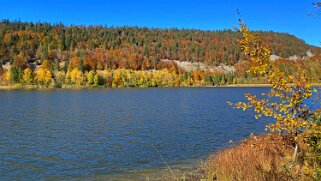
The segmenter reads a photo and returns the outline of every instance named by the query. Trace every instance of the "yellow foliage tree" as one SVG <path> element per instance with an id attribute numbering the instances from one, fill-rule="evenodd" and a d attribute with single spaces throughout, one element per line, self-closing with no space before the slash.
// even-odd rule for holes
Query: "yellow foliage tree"
<path id="1" fill-rule="evenodd" d="M 33 81 L 34 77 L 33 72 L 30 68 L 26 68 L 23 73 L 23 79 L 24 83 L 30 85 L 32 82 L 33 84 Z"/>
<path id="2" fill-rule="evenodd" d="M 4 81 L 8 83 L 9 81 L 10 83 L 10 71 L 5 71 L 3 75 Z"/>
<path id="3" fill-rule="evenodd" d="M 320 127 L 316 122 L 312 115 L 316 115 L 318 110 L 311 110 L 306 103 L 306 101 L 312 98 L 313 94 L 316 90 L 312 88 L 310 83 L 303 70 L 291 76 L 286 76 L 270 59 L 271 50 L 265 46 L 259 36 L 248 30 L 245 24 L 241 21 L 241 28 L 238 30 L 244 35 L 240 42 L 243 53 L 248 56 L 249 61 L 251 62 L 251 66 L 248 72 L 267 77 L 268 83 L 272 85 L 270 92 L 267 94 L 262 94 L 261 98 L 255 95 L 248 93 L 245 96 L 248 102 L 240 102 L 235 104 L 235 107 L 243 110 L 252 109 L 256 112 L 255 118 L 259 118 L 265 116 L 274 118 L 275 122 L 267 125 L 267 129 L 273 132 L 278 132 L 289 137 L 293 141 L 294 149 L 294 154 L 290 168 L 291 168 L 296 158 L 298 150 L 298 143 L 301 141 L 306 141 L 313 134 L 304 134 L 315 129 L 314 133 L 318 132 L 320 137 Z"/>
<path id="4" fill-rule="evenodd" d="M 115 70 L 113 73 L 113 78 L 112 87 L 119 87 L 121 84 L 121 74 L 120 70 Z"/>
<path id="5" fill-rule="evenodd" d="M 92 70 L 88 72 L 86 76 L 87 80 L 87 84 L 89 85 L 93 85 L 94 84 L 95 72 Z"/>
<path id="6" fill-rule="evenodd" d="M 44 61 L 45 63 L 40 67 L 36 73 L 35 79 L 37 83 L 41 85 L 48 86 L 52 81 L 52 73 L 49 68 L 48 64 L 46 62 L 48 61 Z"/>
<path id="7" fill-rule="evenodd" d="M 100 78 L 98 74 L 96 73 L 94 76 L 94 85 L 97 86 L 100 84 Z"/>
<path id="8" fill-rule="evenodd" d="M 65 73 L 63 71 L 59 71 L 55 73 L 55 77 L 57 86 L 59 86 L 59 87 L 63 84 L 65 83 Z"/>
<path id="9" fill-rule="evenodd" d="M 78 85 L 82 85 L 83 81 L 83 73 L 77 68 L 76 68 L 72 70 L 70 74 L 70 78 L 72 83 Z"/>

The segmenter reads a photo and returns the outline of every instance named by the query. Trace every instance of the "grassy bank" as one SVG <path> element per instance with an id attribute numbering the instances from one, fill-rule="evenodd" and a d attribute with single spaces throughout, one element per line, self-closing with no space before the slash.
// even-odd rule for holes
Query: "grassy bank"
<path id="1" fill-rule="evenodd" d="M 278 134 L 268 134 L 266 135 L 256 136 L 252 135 L 249 139 L 241 141 L 242 143 L 233 147 L 221 150 L 209 157 L 208 161 L 202 166 L 203 174 L 201 180 L 227 180 L 225 181 L 234 180 L 316 180 L 321 179 L 321 170 L 320 160 L 318 161 L 320 154 L 312 151 L 307 144 L 300 143 L 297 157 L 293 162 L 294 146 L 289 138 Z"/>

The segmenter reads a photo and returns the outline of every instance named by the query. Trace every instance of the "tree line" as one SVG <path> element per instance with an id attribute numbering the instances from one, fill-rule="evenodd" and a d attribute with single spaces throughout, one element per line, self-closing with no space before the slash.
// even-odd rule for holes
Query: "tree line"
<path id="1" fill-rule="evenodd" d="M 66 85 L 100 85 L 120 87 L 141 86 L 197 86 L 218 85 L 238 83 L 264 83 L 264 78 L 246 73 L 247 66 L 246 55 L 242 54 L 237 40 L 242 36 L 239 32 L 230 30 L 214 31 L 185 30 L 171 29 L 156 29 L 133 27 L 76 26 L 65 26 L 61 24 L 36 23 L 2 20 L 0 24 L 0 68 L 0 79 L 2 84 L 33 84 L 61 86 Z M 272 53 L 284 57 L 295 55 L 304 56 L 307 50 L 311 50 L 315 54 L 320 54 L 321 48 L 311 46 L 289 34 L 270 32 L 261 32 L 257 32 L 262 38 L 264 43 L 271 48 Z M 224 72 L 209 68 L 205 70 L 198 69 L 188 72 L 181 68 L 171 61 L 161 61 L 163 59 L 204 63 L 210 67 L 223 64 L 236 66 L 236 72 Z M 139 77 L 139 79 L 147 79 L 147 83 L 138 84 L 125 82 L 131 82 L 133 77 Z M 149 83 L 155 81 L 158 74 L 162 74 L 161 78 L 167 81 L 153 84 Z M 299 63 L 282 61 L 282 65 L 288 64 L 294 67 Z M 320 70 L 312 70 L 311 75 L 317 74 Z M 96 77 L 96 81 L 92 81 L 91 77 Z M 121 77 L 119 82 L 117 77 Z"/>

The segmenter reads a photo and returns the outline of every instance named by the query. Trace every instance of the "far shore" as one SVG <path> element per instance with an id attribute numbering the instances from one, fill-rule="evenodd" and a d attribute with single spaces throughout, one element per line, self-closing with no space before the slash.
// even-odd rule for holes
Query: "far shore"
<path id="1" fill-rule="evenodd" d="M 36 85 L 23 85 L 19 84 L 21 85 L 0 85 L 0 90 L 20 90 L 18 89 L 27 90 L 44 90 L 61 89 L 72 90 L 91 89 L 115 89 L 114 87 L 104 86 L 94 86 L 84 85 L 80 86 L 74 85 L 64 85 L 61 87 L 46 86 Z M 229 88 L 238 87 L 242 88 L 255 87 L 270 87 L 273 85 L 269 84 L 233 84 L 229 85 L 225 85 L 207 86 L 200 86 L 180 87 L 174 87 L 177 88 L 209 88 L 222 87 Z M 312 83 L 312 86 L 321 87 L 321 83 Z M 125 88 L 155 88 L 153 87 L 122 87 Z M 173 87 L 158 87 L 161 88 L 175 88 Z M 119 88 L 118 86 L 116 89 Z"/>
<path id="2" fill-rule="evenodd" d="M 72 85 L 65 85 L 61 87 L 48 86 L 34 85 L 23 85 L 20 84 L 16 85 L 0 85 L 0 90 L 20 90 L 18 89 L 25 90 L 44 90 L 61 89 L 79 90 L 84 89 L 95 89 L 104 88 L 108 88 L 110 87 L 102 86 L 90 86 L 86 85 L 82 86 Z"/>

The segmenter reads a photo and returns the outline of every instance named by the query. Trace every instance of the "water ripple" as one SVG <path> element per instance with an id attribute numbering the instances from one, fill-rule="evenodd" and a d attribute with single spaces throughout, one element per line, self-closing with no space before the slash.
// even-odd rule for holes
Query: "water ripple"
<path id="1" fill-rule="evenodd" d="M 183 89 L 117 89 L 70 91 L 66 90 L 34 91 L 0 91 L 0 180 L 52 180 L 86 178 L 107 178 L 113 175 L 132 174 L 136 171 L 140 170 L 165 167 L 157 151 L 162 154 L 167 163 L 176 167 L 182 166 L 186 167 L 188 160 L 195 158 L 199 159 L 204 158 L 213 151 L 220 148 L 230 140 L 238 140 L 247 136 L 249 132 L 262 132 L 264 128 L 264 123 L 253 119 L 250 114 L 226 106 L 227 101 L 241 101 L 245 92 L 259 93 L 268 89 L 264 88 L 185 88 Z"/>

